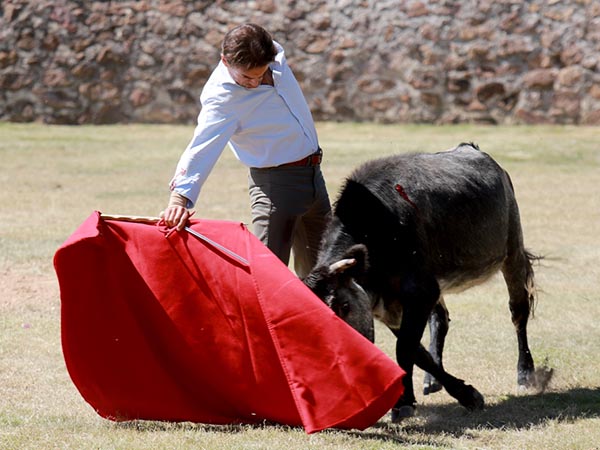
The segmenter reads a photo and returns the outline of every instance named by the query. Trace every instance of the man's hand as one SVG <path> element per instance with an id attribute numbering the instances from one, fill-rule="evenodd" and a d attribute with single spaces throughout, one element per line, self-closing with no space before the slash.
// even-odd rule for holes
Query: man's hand
<path id="1" fill-rule="evenodd" d="M 161 212 L 160 216 L 163 220 L 166 226 L 171 227 L 175 227 L 179 231 L 183 230 L 192 214 L 187 208 L 187 198 L 173 191 L 169 200 L 169 204 L 165 210 Z"/>
<path id="2" fill-rule="evenodd" d="M 183 230 L 191 214 L 187 208 L 179 206 L 169 206 L 162 212 L 160 216 L 164 221 L 169 228 L 176 227 L 178 231 Z"/>

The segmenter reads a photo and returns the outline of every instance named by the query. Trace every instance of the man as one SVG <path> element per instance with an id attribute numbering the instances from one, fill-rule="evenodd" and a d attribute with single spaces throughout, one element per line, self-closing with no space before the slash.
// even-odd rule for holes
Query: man
<path id="1" fill-rule="evenodd" d="M 221 60 L 207 82 L 201 95 L 202 106 L 194 136 L 181 157 L 170 186 L 172 192 L 168 206 L 161 214 L 166 224 L 181 230 L 190 216 L 189 208 L 194 207 L 204 183 L 227 143 L 240 161 L 249 167 L 249 186 L 254 234 L 287 265 L 292 248 L 297 276 L 304 277 L 315 263 L 322 232 L 331 209 L 328 195 L 320 168 L 321 152 L 312 116 L 297 81 L 287 63 L 283 49 L 262 27 L 254 24 L 243 24 L 229 31 L 223 39 Z"/>

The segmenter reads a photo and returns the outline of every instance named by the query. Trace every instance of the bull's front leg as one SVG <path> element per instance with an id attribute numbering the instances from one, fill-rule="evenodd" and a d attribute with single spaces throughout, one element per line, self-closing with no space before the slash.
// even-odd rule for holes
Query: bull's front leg
<path id="1" fill-rule="evenodd" d="M 460 404 L 469 410 L 476 410 L 483 409 L 484 405 L 484 398 L 477 390 L 470 385 L 465 384 L 463 380 L 457 378 L 448 373 L 440 366 L 436 362 L 424 347 L 421 344 L 415 356 L 415 363 L 418 367 L 434 376 L 443 386 L 450 395 L 459 401 Z"/>
<path id="2" fill-rule="evenodd" d="M 396 403 L 392 410 L 392 423 L 398 423 L 405 419 L 414 415 L 416 407 L 416 401 L 413 384 L 413 370 L 415 353 L 411 345 L 407 345 L 407 339 L 399 332 L 395 333 L 397 337 L 396 346 L 396 356 L 398 364 L 406 373 L 403 379 L 404 390 L 401 396 Z"/>
<path id="3" fill-rule="evenodd" d="M 397 339 L 396 346 L 396 356 L 398 364 L 406 373 L 403 379 L 404 392 L 392 410 L 392 422 L 397 423 L 405 418 L 413 416 L 416 408 L 416 401 L 412 377 L 414 364 L 421 346 L 421 340 L 430 314 L 439 297 L 439 288 L 437 282 L 432 277 L 425 280 L 421 279 L 411 278 L 403 284 L 400 294 L 402 310 L 402 317 L 400 327 L 392 330 Z"/>

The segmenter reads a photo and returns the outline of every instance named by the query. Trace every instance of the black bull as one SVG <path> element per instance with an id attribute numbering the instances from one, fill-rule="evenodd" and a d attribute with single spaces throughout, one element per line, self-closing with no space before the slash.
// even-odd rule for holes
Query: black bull
<path id="1" fill-rule="evenodd" d="M 430 154 L 404 154 L 370 161 L 356 169 L 346 181 L 335 204 L 333 216 L 325 233 L 316 267 L 303 281 L 343 319 L 370 340 L 374 341 L 373 318 L 378 318 L 390 328 L 397 338 L 395 358 L 408 375 L 404 378 L 405 391 L 392 411 L 392 420 L 397 421 L 414 413 L 415 401 L 412 379 L 413 364 L 427 372 L 425 392 L 439 389 L 438 382 L 467 409 L 481 409 L 485 403 L 478 390 L 445 372 L 442 363 L 442 352 L 449 321 L 442 294 L 460 291 L 484 281 L 501 269 L 508 289 L 510 310 L 518 339 L 518 384 L 527 387 L 533 382 L 534 365 L 527 341 L 527 323 L 534 306 L 533 257 L 524 247 L 518 207 L 509 176 L 492 158 L 472 144 L 462 144 L 453 150 Z M 429 353 L 420 342 L 429 319 L 432 344 Z"/>

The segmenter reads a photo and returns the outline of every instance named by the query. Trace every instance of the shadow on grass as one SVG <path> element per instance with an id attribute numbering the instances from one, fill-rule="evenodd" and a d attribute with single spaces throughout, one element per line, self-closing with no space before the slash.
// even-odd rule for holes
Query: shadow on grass
<path id="1" fill-rule="evenodd" d="M 423 405 L 418 406 L 418 416 L 421 420 L 410 419 L 404 424 L 396 425 L 382 421 L 372 427 L 389 432 L 400 429 L 406 433 L 417 432 L 432 435 L 450 435 L 459 437 L 474 429 L 485 429 L 518 430 L 541 424 L 549 420 L 568 421 L 580 419 L 600 417 L 600 387 L 598 388 L 577 388 L 566 391 L 529 395 L 511 395 L 496 403 L 487 406 L 481 411 L 470 412 L 466 410 L 457 403 L 451 403 L 433 406 Z"/>
<path id="2" fill-rule="evenodd" d="M 135 430 L 141 432 L 174 431 L 195 431 L 211 433 L 233 434 L 246 432 L 251 429 L 255 429 L 269 427 L 277 427 L 293 429 L 293 427 L 288 427 L 284 425 L 272 424 L 266 422 L 259 424 L 226 424 L 222 425 L 197 423 L 191 422 L 175 422 L 147 420 L 132 420 L 134 421 L 115 422 L 111 422 L 111 427 Z"/>
<path id="3" fill-rule="evenodd" d="M 449 438 L 472 437 L 472 430 L 494 430 L 503 431 L 527 429 L 533 426 L 542 424 L 550 420 L 567 421 L 600 417 L 600 388 L 579 388 L 566 391 L 541 394 L 509 396 L 500 402 L 487 406 L 482 411 L 470 412 L 466 410 L 457 403 L 432 406 L 418 405 L 417 416 L 399 424 L 389 423 L 389 415 L 370 428 L 364 431 L 346 431 L 345 433 L 357 438 L 390 441 L 407 445 L 426 445 L 437 446 Z"/>
<path id="4" fill-rule="evenodd" d="M 416 417 L 408 419 L 400 424 L 392 424 L 389 420 L 389 414 L 377 423 L 365 431 L 349 430 L 326 430 L 321 433 L 343 434 L 359 439 L 386 441 L 409 445 L 439 445 L 440 441 L 451 437 L 458 438 L 470 435 L 472 430 L 518 430 L 545 423 L 550 420 L 569 421 L 580 419 L 600 417 L 600 388 L 578 388 L 566 391 L 531 395 L 513 395 L 486 407 L 483 411 L 469 412 L 457 403 L 450 403 L 442 405 L 419 405 Z M 168 431 L 192 431 L 229 434 L 243 433 L 251 430 L 276 428 L 281 431 L 291 430 L 302 431 L 301 428 L 265 422 L 258 424 L 244 424 L 214 425 L 185 422 L 132 421 L 115 423 L 115 427 L 133 429 L 143 432 Z"/>

